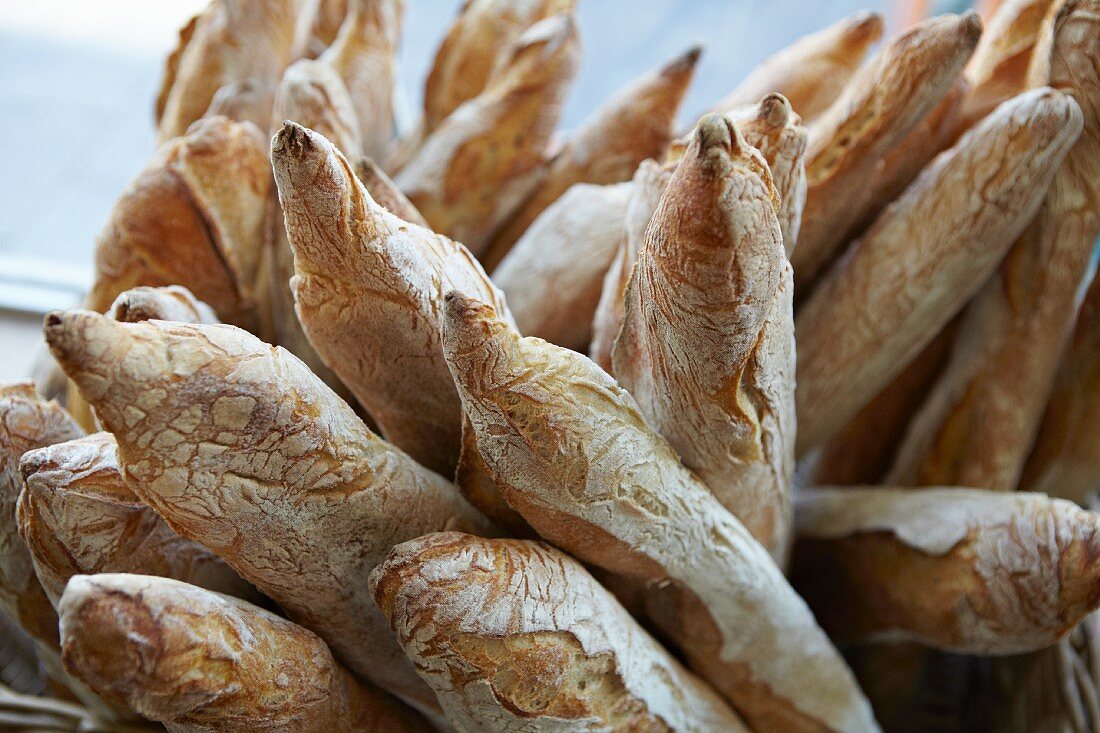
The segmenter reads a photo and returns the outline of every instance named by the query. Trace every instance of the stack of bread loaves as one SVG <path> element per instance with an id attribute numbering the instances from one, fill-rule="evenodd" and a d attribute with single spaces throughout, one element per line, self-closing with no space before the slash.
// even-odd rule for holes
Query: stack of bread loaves
<path id="1" fill-rule="evenodd" d="M 156 104 L 160 146 L 115 206 L 96 246 L 97 277 L 85 309 L 48 314 L 44 338 L 70 385 L 54 402 L 27 383 L 0 386 L 0 654 L 0 728 L 16 730 L 341 731 L 1097 731 L 1095 610 L 1100 604 L 1100 516 L 1083 507 L 1100 482 L 1100 285 L 1090 284 L 1100 219 L 1100 0 L 1006 0 L 984 26 L 975 13 L 928 18 L 885 38 L 880 16 L 861 13 L 798 41 L 766 61 L 688 131 L 674 125 L 700 51 L 694 47 L 627 85 L 570 134 L 556 135 L 562 105 L 581 63 L 574 0 L 467 0 L 433 61 L 418 127 L 398 137 L 391 104 L 403 0 L 215 0 L 182 30 Z"/>

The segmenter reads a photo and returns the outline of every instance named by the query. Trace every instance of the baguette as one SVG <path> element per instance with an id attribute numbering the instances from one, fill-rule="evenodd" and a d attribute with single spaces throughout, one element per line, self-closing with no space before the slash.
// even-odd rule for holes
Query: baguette
<path id="1" fill-rule="evenodd" d="M 17 508 L 20 535 L 28 546 L 38 579 L 55 610 L 68 580 L 74 575 L 123 572 L 168 577 L 254 602 L 262 602 L 262 596 L 208 549 L 175 533 L 151 508 L 143 504 L 122 474 L 115 439 L 109 433 L 99 433 L 26 452 L 19 464 L 24 486 Z"/>
<path id="2" fill-rule="evenodd" d="M 435 231 L 465 243 L 476 256 L 485 250 L 497 230 L 534 191 L 545 173 L 546 148 L 560 115 L 563 98 L 579 66 L 580 47 L 575 20 L 569 15 L 557 15 L 532 25 L 510 48 L 481 93 L 455 110 L 425 141 L 414 157 L 399 172 L 394 179 Z"/>
<path id="3" fill-rule="evenodd" d="M 193 323 L 216 324 L 220 322 L 212 309 L 206 304 L 199 300 L 186 288 L 176 285 L 160 287 L 137 287 L 120 294 L 112 304 L 107 314 L 110 318 L 122 322 L 137 322 L 149 320 L 162 320 Z"/>
<path id="4" fill-rule="evenodd" d="M 683 649 L 692 667 L 726 696 L 753 730 L 814 731 L 877 731 L 868 706 L 839 655 L 767 553 L 692 473 L 682 466 L 673 448 L 648 426 L 631 396 L 593 363 L 581 355 L 534 338 L 522 338 L 488 306 L 455 292 L 447 295 L 443 335 L 445 352 L 484 459 L 493 471 L 509 478 L 501 487 L 507 500 L 543 537 L 583 561 L 661 588 L 656 591 L 665 602 L 650 611 L 661 628 Z"/>
<path id="5" fill-rule="evenodd" d="M 253 125 L 217 117 L 200 120 L 184 136 L 163 145 L 120 197 L 96 243 L 95 278 L 86 306 L 104 313 L 119 294 L 136 286 L 183 285 L 211 306 L 222 320 L 253 329 L 256 325 L 256 307 L 253 290 L 262 249 L 264 204 L 270 185 L 270 168 L 264 148 L 262 133 Z"/>
<path id="6" fill-rule="evenodd" d="M 1100 442 L 1100 278 L 1094 278 L 1079 310 L 1073 335 L 1061 362 L 1039 431 L 1036 444 L 1025 466 L 1020 486 L 1024 490 L 1041 492 L 1083 503 L 1100 487 L 1100 453 L 1095 449 Z"/>
<path id="7" fill-rule="evenodd" d="M 629 180 L 640 163 L 649 158 L 658 159 L 664 155 L 674 135 L 676 114 L 689 85 L 702 48 L 696 46 L 662 66 L 634 80 L 608 100 L 571 134 L 549 164 L 546 173 L 537 189 L 497 236 L 481 259 L 491 273 L 542 213 L 576 183 L 611 184 Z"/>
<path id="8" fill-rule="evenodd" d="M 339 76 L 347 89 L 357 120 L 363 148 L 351 150 L 344 148 L 349 154 L 364 154 L 378 159 L 389 151 L 394 132 L 393 102 L 395 78 L 395 60 L 404 9 L 404 0 L 348 0 L 347 16 L 334 42 L 319 58 L 320 63 L 328 63 Z"/>
<path id="9" fill-rule="evenodd" d="M 427 712 L 439 710 L 433 694 L 417 676 L 368 594 L 365 577 L 393 544 L 432 531 L 462 527 L 473 532 L 489 532 L 488 523 L 462 500 L 452 485 L 372 434 L 346 405 L 297 359 L 235 327 L 155 322 L 120 324 L 84 310 L 47 315 L 45 333 L 53 354 L 118 441 L 120 461 L 134 491 L 183 536 L 207 546 L 286 611 L 292 619 L 321 635 L 348 667 Z"/>
<path id="10" fill-rule="evenodd" d="M 322 640 L 307 630 L 247 602 L 166 578 L 124 574 L 76 575 L 66 587 L 60 606 L 65 665 L 103 695 L 125 701 L 150 719 L 161 721 L 171 733 L 229 733 L 247 730 L 310 733 L 352 733 L 360 731 L 431 731 L 416 715 L 381 692 L 358 681 L 336 662 Z"/>
<path id="11" fill-rule="evenodd" d="M 444 290 L 459 288 L 503 306 L 503 297 L 464 246 L 399 218 L 378 205 L 357 179 L 345 158 L 321 135 L 288 122 L 272 141 L 272 158 L 289 238 L 294 254 L 295 277 L 292 284 L 299 318 L 313 344 L 379 425 L 383 436 L 422 464 L 446 476 L 453 476 L 461 445 L 461 405 L 443 356 L 438 334 Z"/>
<path id="12" fill-rule="evenodd" d="M 231 82 L 251 78 L 274 87 L 291 58 L 299 0 L 270 0 L 261 4 L 244 0 L 213 0 L 208 7 L 180 32 L 181 43 L 174 60 L 170 57 L 158 99 L 158 141 L 162 143 L 183 135 L 191 124 L 205 113 L 218 89 Z"/>
<path id="13" fill-rule="evenodd" d="M 610 185 L 576 184 L 544 210 L 492 274 L 493 279 L 504 293 L 521 332 L 542 338 L 559 345 L 581 351 L 587 348 L 591 337 L 593 317 L 599 300 L 604 276 L 624 234 L 624 222 L 632 185 L 628 182 Z"/>
<path id="14" fill-rule="evenodd" d="M 299 31 L 300 37 L 296 42 L 296 46 L 303 57 L 313 59 L 321 55 L 335 40 L 348 14 L 348 0 L 309 0 L 300 19 Z"/>
<path id="15" fill-rule="evenodd" d="M 854 224 L 866 215 L 876 195 L 868 185 L 880 160 L 901 141 L 943 100 L 955 82 L 974 49 L 981 32 L 981 23 L 972 11 L 962 15 L 942 15 L 920 23 L 892 39 L 851 80 L 840 97 L 811 125 L 807 165 L 808 190 L 798 247 L 792 255 L 796 288 L 803 289 L 829 262 Z"/>
<path id="16" fill-rule="evenodd" d="M 884 29 L 883 17 L 877 13 L 864 11 L 845 18 L 824 29 L 803 37 L 765 60 L 732 91 L 716 105 L 715 111 L 730 112 L 744 105 L 754 104 L 765 95 L 777 92 L 789 99 L 794 109 L 804 120 L 811 121 L 833 104 L 863 61 L 868 49 L 881 37 Z"/>
<path id="17" fill-rule="evenodd" d="M 625 307 L 624 297 L 637 254 L 642 245 L 646 229 L 676 167 L 677 161 L 659 165 L 653 161 L 643 161 L 632 179 L 623 225 L 623 233 L 602 283 L 600 297 L 593 318 L 590 357 L 607 372 L 612 372 L 611 356 L 613 345 L 621 329 Z"/>
<path id="18" fill-rule="evenodd" d="M 794 350 L 791 273 L 778 222 L 779 199 L 762 155 L 747 143 L 733 122 L 714 113 L 702 119 L 648 227 L 624 297 L 624 322 L 611 354 L 615 377 L 632 394 L 649 423 L 661 433 L 715 496 L 782 565 L 790 538 L 790 491 L 794 436 Z"/>
<path id="19" fill-rule="evenodd" d="M 1100 36 L 1100 0 L 1067 0 L 1058 15 L 1050 64 L 1050 85 L 1075 98 L 1083 113 L 1084 130 L 1057 173 L 1039 213 L 1012 248 L 997 275 L 990 279 L 967 309 L 953 357 L 911 424 L 887 480 L 906 485 L 952 484 L 1008 491 L 1016 489 L 1055 378 L 1059 359 L 1072 330 L 1079 290 L 1092 278 L 1094 245 L 1100 233 Z"/>
<path id="20" fill-rule="evenodd" d="M 273 108 L 275 86 L 256 79 L 242 79 L 228 84 L 218 89 L 212 99 L 209 107 L 203 116 L 207 118 L 219 116 L 226 117 L 236 122 L 249 122 L 265 133 L 270 125 L 271 112 Z"/>
<path id="21" fill-rule="evenodd" d="M 1055 643 L 1100 604 L 1100 572 L 1094 560 L 1100 549 L 1100 517 L 1068 502 L 1041 495 L 947 488 L 906 490 L 875 486 L 858 489 L 809 489 L 796 496 L 797 539 L 791 578 L 829 634 L 839 640 L 913 640 L 943 650 L 974 654 L 1014 654 L 1037 650 Z"/>
<path id="22" fill-rule="evenodd" d="M 194 36 L 195 30 L 203 14 L 199 12 L 192 16 L 178 31 L 176 45 L 166 58 L 161 82 L 154 105 L 154 119 L 158 126 L 163 116 L 167 101 L 179 72 L 180 61 L 184 53 Z"/>
<path id="23" fill-rule="evenodd" d="M 435 689 L 450 719 L 459 731 L 605 730 L 748 731 L 742 722 L 712 690 L 688 672 L 638 625 L 620 604 L 574 559 L 541 543 L 518 540 L 486 540 L 457 533 L 438 533 L 403 543 L 371 575 L 371 587 L 377 601 L 424 678 Z"/>
<path id="24" fill-rule="evenodd" d="M 1049 88 L 1035 90 L 1006 102 L 924 170 L 903 195 L 886 210 L 827 275 L 800 310 L 796 324 L 798 336 L 798 366 L 796 399 L 798 415 L 797 456 L 825 442 L 896 376 L 982 285 L 1039 207 L 1052 178 L 1081 131 L 1082 117 L 1078 105 L 1070 97 Z M 967 194 L 980 189 L 981 197 Z"/>

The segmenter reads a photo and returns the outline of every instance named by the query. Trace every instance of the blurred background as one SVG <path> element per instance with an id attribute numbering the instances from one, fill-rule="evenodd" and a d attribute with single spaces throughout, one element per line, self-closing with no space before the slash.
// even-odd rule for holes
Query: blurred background
<path id="1" fill-rule="evenodd" d="M 120 192 L 147 160 L 154 146 L 153 101 L 160 81 L 164 58 L 175 45 L 178 28 L 206 4 L 203 0 L 38 0 L 32 3 L 6 3 L 0 17 L 0 134 L 6 144 L 0 174 L 0 344 L 0 380 L 26 376 L 33 360 L 42 312 L 79 304 L 90 281 L 94 239 Z M 906 15 L 930 4 L 934 12 L 954 11 L 970 4 L 964 0 L 919 3 L 891 0 L 648 0 L 583 0 L 578 4 L 585 59 L 565 110 L 563 128 L 573 127 L 627 80 L 701 41 L 705 51 L 684 106 L 684 123 L 727 93 L 757 62 L 796 39 L 860 9 L 882 10 L 894 28 L 905 24 Z M 462 0 L 407 0 L 400 71 L 399 124 L 414 125 L 424 78 L 440 40 L 457 13 Z"/>

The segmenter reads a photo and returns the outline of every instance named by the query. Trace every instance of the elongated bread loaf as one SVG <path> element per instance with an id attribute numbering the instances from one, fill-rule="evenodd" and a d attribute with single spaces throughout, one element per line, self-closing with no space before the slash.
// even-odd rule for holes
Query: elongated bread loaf
<path id="1" fill-rule="evenodd" d="M 576 560 L 541 543 L 518 540 L 486 540 L 456 533 L 439 533 L 403 543 L 370 576 L 375 597 L 406 650 L 440 698 L 449 717 L 459 731 L 599 730 L 710 731 L 748 731 L 741 721 L 714 692 L 675 661 Z"/>
<path id="2" fill-rule="evenodd" d="M 258 603 L 262 596 L 208 549 L 175 533 L 129 486 L 121 471 L 115 438 L 107 433 L 99 433 L 26 452 L 19 465 L 24 484 L 18 506 L 19 531 L 30 551 L 38 578 L 55 609 L 67 582 L 74 575 L 120 572 L 167 577 Z"/>
<path id="3" fill-rule="evenodd" d="M 253 329 L 257 324 L 254 287 L 262 253 L 264 208 L 271 177 L 262 133 L 250 123 L 235 123 L 221 116 L 198 121 L 185 135 L 162 146 L 120 197 L 96 243 L 96 277 L 86 303 L 90 308 L 104 313 L 119 294 L 135 286 L 183 285 L 214 309 L 220 319 Z"/>
<path id="4" fill-rule="evenodd" d="M 652 609 L 657 623 L 684 651 L 692 667 L 725 695 L 753 729 L 795 731 L 877 731 L 868 706 L 842 660 L 764 548 L 748 532 L 681 463 L 672 448 L 646 422 L 631 396 L 586 357 L 534 338 L 522 338 L 488 306 L 453 292 L 447 298 L 443 345 L 484 459 L 494 471 L 507 477 L 505 498 L 543 537 L 582 560 L 640 581 L 661 585 L 660 606 Z"/>
<path id="5" fill-rule="evenodd" d="M 483 252 L 500 226 L 524 204 L 545 174 L 546 148 L 559 118 L 564 95 L 578 68 L 580 50 L 576 24 L 572 16 L 563 14 L 540 20 L 521 35 L 495 69 L 483 91 L 456 109 L 425 141 L 413 158 L 400 170 L 395 180 L 435 231 L 465 243 L 475 255 Z"/>
<path id="6" fill-rule="evenodd" d="M 994 492 L 954 488 L 905 490 L 875 486 L 858 489 L 807 489 L 796 495 L 796 543 L 791 578 L 829 634 L 839 639 L 911 639 L 945 650 L 981 654 L 1007 654 L 1038 650 L 1054 643 L 1100 604 L 1100 570 L 1094 560 L 1100 551 L 1100 516 L 1067 502 L 1036 494 Z"/>
<path id="7" fill-rule="evenodd" d="M 158 140 L 162 142 L 183 135 L 190 125 L 205 113 L 218 89 L 233 81 L 252 78 L 274 87 L 291 57 L 299 6 L 299 0 L 271 0 L 261 3 L 244 0 L 215 0 L 181 32 L 179 48 L 168 63 L 157 104 Z"/>
<path id="8" fill-rule="evenodd" d="M 578 351 L 586 350 L 591 339 L 592 324 L 606 272 L 624 235 L 624 222 L 633 185 L 627 182 L 611 185 L 575 184 L 544 210 L 493 272 L 492 279 L 503 290 L 520 331 Z"/>
<path id="9" fill-rule="evenodd" d="M 234 327 L 152 322 L 124 325 L 83 310 L 48 315 L 45 330 L 52 352 L 117 439 L 123 472 L 135 479 L 130 487 L 180 534 L 209 547 L 303 625 L 321 635 L 351 669 L 426 710 L 438 709 L 433 694 L 414 672 L 366 589 L 366 575 L 395 543 L 432 531 L 456 528 L 482 533 L 491 529 L 448 482 L 372 434 L 346 405 L 296 358 Z"/>
<path id="10" fill-rule="evenodd" d="M 443 294 L 454 288 L 503 306 L 504 299 L 466 248 L 458 243 L 396 217 L 376 203 L 358 180 L 346 159 L 321 135 L 288 122 L 272 141 L 272 159 L 294 259 L 295 275 L 293 287 L 298 315 L 314 346 L 378 423 L 385 438 L 427 467 L 452 477 L 461 445 L 461 405 L 443 356 L 439 335 Z"/>
<path id="11" fill-rule="evenodd" d="M 790 511 L 789 496 L 794 444 L 794 358 L 791 268 L 785 255 L 777 214 L 780 203 L 763 156 L 748 144 L 732 122 L 713 113 L 701 121 L 652 218 L 626 291 L 624 322 L 611 354 L 616 378 L 633 395 L 650 424 L 659 431 L 726 508 L 782 563 L 789 541 Z"/>
<path id="12" fill-rule="evenodd" d="M 1083 112 L 1084 128 L 1080 138 L 1065 158 L 1037 215 L 1008 254 L 998 274 L 985 285 L 967 309 L 951 361 L 912 422 L 887 481 L 902 485 L 952 484 L 1009 491 L 1015 489 L 1034 441 L 1065 344 L 1072 330 L 1080 290 L 1092 276 L 1094 249 L 1100 226 L 1100 0 L 1072 0 L 1064 4 L 1053 29 L 1055 34 L 1049 67 L 1051 85 L 1074 98 Z"/>
<path id="13" fill-rule="evenodd" d="M 216 324 L 220 322 L 212 309 L 205 303 L 199 300 L 186 288 L 176 285 L 152 287 L 143 286 L 131 289 L 120 294 L 112 304 L 107 316 L 121 322 L 137 322 L 149 320 L 163 320 L 195 323 Z"/>
<path id="14" fill-rule="evenodd" d="M 236 122 L 250 122 L 262 131 L 267 131 L 270 125 L 275 91 L 275 86 L 269 82 L 249 78 L 232 82 L 218 89 L 211 101 L 210 105 L 203 117 L 223 116 Z"/>
<path id="15" fill-rule="evenodd" d="M 1100 453 L 1095 449 L 1100 442 L 1100 278 L 1095 278 L 1079 310 L 1073 336 L 1063 357 L 1039 431 L 1036 444 L 1027 462 L 1020 485 L 1023 490 L 1042 492 L 1084 503 L 1088 497 L 1100 487 Z"/>
<path id="16" fill-rule="evenodd" d="M 609 99 L 572 133 L 550 163 L 543 179 L 534 193 L 494 239 L 493 244 L 480 256 L 486 267 L 495 276 L 495 269 L 538 217 L 544 211 L 576 183 L 611 184 L 629 180 L 640 163 L 649 158 L 660 159 L 664 154 L 675 133 L 676 113 L 691 81 L 702 48 L 697 46 L 660 67 L 634 80 Z"/>
<path id="17" fill-rule="evenodd" d="M 729 112 L 743 105 L 753 104 L 769 93 L 778 92 L 788 98 L 797 113 L 805 120 L 810 121 L 833 104 L 863 60 L 868 48 L 881 37 L 884 27 L 882 15 L 871 12 L 859 12 L 815 33 L 807 35 L 765 60 L 732 91 L 715 106 L 716 111 Z"/>
<path id="18" fill-rule="evenodd" d="M 337 36 L 330 47 L 318 58 L 321 63 L 329 64 L 339 76 L 347 90 L 357 120 L 362 149 L 344 150 L 350 155 L 366 154 L 377 159 L 387 154 L 394 134 L 393 98 L 394 94 L 396 56 L 405 0 L 348 0 L 348 12 Z"/>
<path id="19" fill-rule="evenodd" d="M 307 733 L 357 733 L 363 731 L 431 731 L 431 727 L 386 694 L 356 680 L 336 662 L 322 640 L 306 629 L 244 601 L 166 578 L 124 574 L 76 575 L 66 587 L 60 606 L 65 666 L 106 697 L 124 701 L 149 718 L 163 722 L 171 733 L 229 733 L 247 730 Z"/>
<path id="20" fill-rule="evenodd" d="M 1037 210 L 1056 171 L 1081 132 L 1082 118 L 1078 104 L 1062 93 L 1046 88 L 1031 91 L 1005 103 L 934 161 L 832 268 L 799 312 L 796 327 L 798 342 L 797 408 L 798 412 L 797 454 L 823 443 L 842 427 L 920 351 L 981 286 Z"/>
<path id="21" fill-rule="evenodd" d="M 828 264 L 854 224 L 864 217 L 876 193 L 868 186 L 882 157 L 909 134 L 946 96 L 975 48 L 982 28 L 975 13 L 960 15 L 947 14 L 926 20 L 892 38 L 851 80 L 840 97 L 811 125 L 807 165 L 808 191 L 798 246 L 792 255 L 796 287 L 802 290 Z"/>
<path id="22" fill-rule="evenodd" d="M 303 11 L 303 15 L 299 20 L 298 37 L 296 41 L 296 49 L 306 58 L 315 58 L 321 55 L 335 40 L 346 18 L 348 11 L 348 0 L 312 0 Z"/>

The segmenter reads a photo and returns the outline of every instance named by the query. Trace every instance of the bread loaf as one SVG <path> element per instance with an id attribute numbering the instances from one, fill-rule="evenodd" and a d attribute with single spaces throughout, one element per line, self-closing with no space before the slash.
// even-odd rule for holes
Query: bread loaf
<path id="1" fill-rule="evenodd" d="M 262 602 L 262 596 L 205 547 L 177 535 L 153 510 L 139 499 L 122 474 L 115 439 L 109 433 L 100 433 L 25 452 L 20 464 L 24 487 L 18 505 L 19 532 L 29 548 L 37 577 L 55 609 L 67 582 L 73 575 L 121 572 L 168 577 L 254 602 Z"/>
<path id="2" fill-rule="evenodd" d="M 393 544 L 432 531 L 455 528 L 484 533 L 491 528 L 458 494 L 451 484 L 372 434 L 346 405 L 296 358 L 234 327 L 156 322 L 121 324 L 83 310 L 49 314 L 45 330 L 52 352 L 117 439 L 123 471 L 134 479 L 130 487 L 180 534 L 207 546 L 303 625 L 319 634 L 351 669 L 426 710 L 438 709 L 432 693 L 418 678 L 368 594 L 365 577 Z"/>
<path id="3" fill-rule="evenodd" d="M 654 619 L 685 653 L 693 669 L 722 692 L 753 729 L 795 731 L 852 731 L 877 730 L 866 703 L 840 657 L 766 551 L 679 460 L 672 447 L 651 429 L 628 393 L 584 356 L 534 338 L 522 338 L 487 305 L 453 292 L 447 297 L 443 336 L 444 349 L 486 463 L 509 481 L 501 485 L 507 500 L 543 537 L 581 560 L 659 587 Z"/>
<path id="4" fill-rule="evenodd" d="M 549 164 L 545 175 L 533 194 L 510 220 L 481 258 L 489 272 L 493 271 L 541 214 L 576 183 L 611 184 L 629 180 L 640 163 L 646 159 L 662 157 L 674 135 L 677 110 L 691 81 L 702 47 L 697 46 L 660 67 L 634 80 L 609 99 L 571 134 Z"/>
<path id="5" fill-rule="evenodd" d="M 315 58 L 321 55 L 335 40 L 348 12 L 348 0 L 310 0 L 299 20 L 299 37 L 296 42 L 297 51 L 307 58 Z"/>
<path id="6" fill-rule="evenodd" d="M 228 733 L 246 730 L 309 733 L 352 733 L 360 731 L 431 731 L 431 727 L 387 695 L 358 681 L 336 663 L 326 645 L 311 632 L 252 604 L 167 578 L 122 574 L 76 575 L 67 586 L 60 605 L 65 665 L 103 695 L 126 702 L 149 718 L 163 722 L 171 733 Z"/>
<path id="7" fill-rule="evenodd" d="M 495 233 L 535 190 L 545 173 L 546 147 L 557 123 L 566 91 L 576 72 L 580 53 L 576 24 L 571 16 L 562 14 L 537 22 L 521 35 L 498 64 L 483 90 L 454 111 L 424 142 L 415 155 L 394 179 L 435 231 L 464 243 L 475 255 L 484 251 Z"/>
<path id="8" fill-rule="evenodd" d="M 213 324 L 219 323 L 217 316 L 207 304 L 199 300 L 188 290 L 181 286 L 172 285 L 161 287 L 137 287 L 124 292 L 115 299 L 107 315 L 115 320 L 122 322 L 137 322 L 149 320 L 162 320 L 182 322 Z"/>
<path id="9" fill-rule="evenodd" d="M 748 144 L 732 122 L 714 113 L 701 120 L 692 141 L 666 189 L 648 227 L 625 294 L 624 322 L 611 354 L 616 378 L 632 394 L 650 424 L 661 433 L 712 492 L 782 564 L 789 541 L 790 510 L 789 497 L 794 438 L 794 356 L 791 271 L 785 253 L 777 215 L 780 203 L 763 156 Z"/>
<path id="10" fill-rule="evenodd" d="M 918 353 L 981 286 L 1038 209 L 1054 174 L 1081 131 L 1081 111 L 1072 98 L 1045 87 L 1007 101 L 932 163 L 832 268 L 799 311 L 796 326 L 798 337 L 797 413 L 798 417 L 797 453 L 801 456 L 836 433 Z"/>
<path id="11" fill-rule="evenodd" d="M 274 83 L 250 78 L 231 82 L 220 88 L 214 95 L 208 108 L 203 117 L 223 116 L 236 122 L 250 122 L 265 133 L 270 125 L 275 89 Z"/>
<path id="12" fill-rule="evenodd" d="M 541 543 L 517 540 L 486 540 L 456 533 L 438 533 L 403 543 L 370 576 L 375 597 L 406 650 L 441 699 L 449 718 L 460 731 L 599 730 L 708 731 L 747 731 L 743 723 L 712 690 L 688 672 L 660 646 L 577 561 Z"/>
<path id="13" fill-rule="evenodd" d="M 833 104 L 864 59 L 867 51 L 882 35 L 884 27 L 883 17 L 878 13 L 860 12 L 812 34 L 807 35 L 763 61 L 731 92 L 716 105 L 715 111 L 730 112 L 743 105 L 754 104 L 765 95 L 777 92 L 789 99 L 796 113 L 809 122 Z"/>
<path id="14" fill-rule="evenodd" d="M 973 654 L 1006 654 L 1033 651 L 1055 643 L 1100 603 L 1100 573 L 1094 560 L 1100 549 L 1100 517 L 1066 502 L 1036 494 L 995 492 L 950 488 L 905 490 L 875 486 L 858 489 L 807 489 L 796 496 L 796 542 L 791 578 L 827 631 L 836 639 L 914 640 L 940 649 Z"/>

